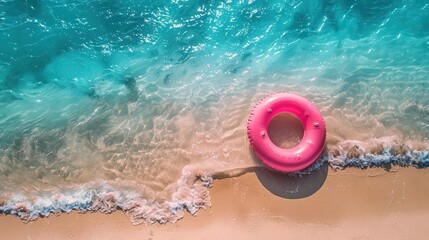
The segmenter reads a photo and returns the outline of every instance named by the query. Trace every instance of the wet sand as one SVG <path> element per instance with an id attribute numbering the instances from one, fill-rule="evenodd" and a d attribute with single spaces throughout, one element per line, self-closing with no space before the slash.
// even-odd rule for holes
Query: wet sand
<path id="1" fill-rule="evenodd" d="M 429 169 L 401 168 L 393 168 L 390 173 L 382 169 L 348 169 L 334 172 L 325 165 L 312 175 L 297 179 L 263 170 L 246 174 L 240 177 L 216 180 L 210 190 L 213 206 L 207 210 L 200 210 L 196 216 L 186 215 L 185 218 L 174 224 L 156 225 L 147 226 L 143 225 L 133 226 L 126 215 L 120 212 L 107 215 L 98 213 L 79 214 L 75 213 L 52 216 L 25 224 L 15 216 L 0 216 L 0 239 L 151 239 L 364 239 L 426 239 L 429 234 L 427 223 L 429 219 L 429 196 Z"/>

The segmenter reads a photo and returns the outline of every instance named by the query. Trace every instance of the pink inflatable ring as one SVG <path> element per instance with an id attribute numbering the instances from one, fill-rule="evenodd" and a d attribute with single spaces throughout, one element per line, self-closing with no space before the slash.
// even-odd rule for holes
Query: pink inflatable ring
<path id="1" fill-rule="evenodd" d="M 259 101 L 252 110 L 249 117 L 247 127 L 247 131 L 250 143 L 255 153 L 264 164 L 277 171 L 284 172 L 295 172 L 306 168 L 319 158 L 323 150 L 326 137 L 326 125 L 318 109 L 308 100 L 298 95 L 287 93 L 277 93 L 268 96 Z M 297 145 L 289 149 L 280 148 L 273 143 L 268 135 L 268 126 L 273 117 L 281 113 L 288 113 L 297 117 L 303 126 L 304 132 L 302 139 Z"/>

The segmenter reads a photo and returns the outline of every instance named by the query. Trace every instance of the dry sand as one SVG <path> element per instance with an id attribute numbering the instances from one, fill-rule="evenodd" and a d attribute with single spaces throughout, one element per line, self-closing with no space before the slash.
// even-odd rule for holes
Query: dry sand
<path id="1" fill-rule="evenodd" d="M 390 173 L 380 169 L 371 169 L 367 170 L 353 169 L 334 171 L 325 166 L 310 176 L 297 179 L 263 170 L 234 178 L 217 180 L 211 190 L 212 204 L 211 209 L 199 211 L 197 216 L 186 215 L 184 219 L 174 224 L 147 226 L 143 225 L 133 226 L 125 215 L 119 212 L 108 215 L 97 213 L 82 214 L 74 213 L 50 217 L 25 224 L 15 216 L 0 216 L 0 239 L 104 239 L 241 239 L 427 239 L 429 235 L 428 223 L 429 219 L 429 169 L 399 168 Z"/>

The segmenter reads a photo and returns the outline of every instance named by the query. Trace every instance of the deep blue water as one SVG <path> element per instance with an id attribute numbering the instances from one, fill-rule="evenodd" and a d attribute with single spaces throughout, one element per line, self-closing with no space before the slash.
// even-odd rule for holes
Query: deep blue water
<path id="1" fill-rule="evenodd" d="M 328 126 L 327 139 L 328 154 L 322 158 L 335 167 L 353 166 L 360 167 L 388 164 L 425 167 L 429 161 L 429 96 L 429 2 L 416 0 L 336 1 L 327 0 L 317 1 L 252 0 L 246 1 L 138 1 L 134 0 L 80 1 L 1 0 L 0 5 L 0 180 L 0 199 L 5 199 L 0 211 L 30 219 L 53 212 L 98 210 L 108 212 L 118 208 L 129 214 L 135 223 L 175 221 L 183 216 L 184 209 L 193 212 L 210 205 L 205 192 L 212 179 L 206 172 L 253 166 L 245 129 L 248 112 L 259 99 L 274 91 L 291 91 L 309 98 L 321 111 Z M 188 178 L 200 176 L 196 184 L 189 184 Z"/>

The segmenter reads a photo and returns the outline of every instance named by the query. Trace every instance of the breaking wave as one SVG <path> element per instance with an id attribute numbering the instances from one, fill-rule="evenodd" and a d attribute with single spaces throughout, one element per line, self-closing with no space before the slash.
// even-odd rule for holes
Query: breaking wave
<path id="1" fill-rule="evenodd" d="M 107 181 L 95 183 L 89 183 L 67 189 L 39 190 L 30 194 L 6 193 L 0 200 L 0 213 L 15 215 L 26 221 L 34 220 L 40 217 L 47 217 L 51 214 L 68 213 L 72 211 L 84 212 L 96 212 L 109 213 L 119 210 L 128 215 L 133 224 L 146 224 L 175 222 L 183 218 L 186 211 L 193 215 L 200 209 L 206 209 L 211 206 L 209 190 L 215 180 L 219 179 L 237 177 L 266 166 L 257 164 L 253 166 L 220 170 L 202 171 L 201 167 L 197 168 L 185 167 L 179 180 L 164 191 L 172 194 L 168 197 L 159 197 L 157 193 L 146 186 L 124 181 L 120 183 Z M 352 167 L 363 168 L 381 167 L 388 171 L 394 166 L 424 168 L 429 166 L 429 152 L 427 143 L 400 142 L 400 140 L 388 138 L 374 139 L 366 142 L 349 140 L 340 143 L 330 149 L 308 168 L 299 172 L 287 174 L 291 177 L 298 178 L 318 170 L 322 164 L 327 163 L 335 170 Z M 118 187 L 123 189 L 126 185 L 130 190 L 118 190 Z M 142 197 L 142 193 L 147 193 L 146 197 Z"/>

